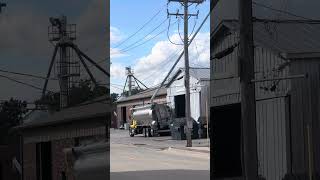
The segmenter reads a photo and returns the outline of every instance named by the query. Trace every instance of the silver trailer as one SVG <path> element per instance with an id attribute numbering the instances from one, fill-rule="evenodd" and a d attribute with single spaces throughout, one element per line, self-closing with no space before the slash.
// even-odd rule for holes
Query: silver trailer
<path id="1" fill-rule="evenodd" d="M 129 128 L 130 136 L 134 136 L 136 134 L 141 134 L 145 133 L 145 136 L 155 136 L 163 134 L 161 133 L 166 133 L 170 131 L 169 126 L 172 121 L 172 114 L 170 109 L 168 105 L 162 104 L 158 104 L 154 103 L 154 104 L 145 105 L 145 106 L 136 107 L 131 109 L 131 113 L 133 118 L 136 122 L 136 127 L 134 128 Z"/>

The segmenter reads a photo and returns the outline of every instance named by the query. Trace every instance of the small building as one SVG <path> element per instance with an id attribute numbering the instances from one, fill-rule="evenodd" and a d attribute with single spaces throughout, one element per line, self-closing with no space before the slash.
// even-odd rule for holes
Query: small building
<path id="1" fill-rule="evenodd" d="M 191 118 L 197 122 L 200 117 L 207 117 L 207 109 L 209 109 L 209 102 L 208 102 L 210 79 L 210 68 L 200 68 L 190 67 L 189 73 L 190 75 L 190 100 Z M 180 68 L 172 77 L 166 86 L 167 90 L 167 101 L 168 105 L 172 108 L 176 118 L 185 117 L 185 99 L 186 91 L 184 82 L 185 82 L 185 68 Z"/>
<path id="2" fill-rule="evenodd" d="M 156 88 L 151 88 L 153 89 L 148 89 L 133 95 L 126 97 L 120 97 L 118 101 L 117 102 L 117 113 L 116 111 L 117 117 L 117 128 L 119 128 L 125 124 L 126 123 L 130 123 L 129 121 L 130 109 L 136 106 L 148 104 L 150 104 L 152 95 L 156 92 Z M 166 98 L 167 92 L 166 88 L 161 88 L 156 96 L 154 100 L 155 103 L 159 103 L 161 104 L 166 103 Z"/>
<path id="3" fill-rule="evenodd" d="M 110 101 L 106 96 L 98 98 L 57 112 L 51 113 L 47 111 L 34 111 L 26 118 L 22 125 L 15 127 L 15 131 L 22 135 L 24 144 L 23 151 L 23 176 L 25 180 L 32 180 L 36 179 L 41 180 L 59 180 L 67 179 L 73 180 L 74 175 L 68 170 L 65 158 L 64 150 L 69 148 L 85 146 L 99 142 L 105 142 L 109 133 L 110 109 Z"/>
<path id="4" fill-rule="evenodd" d="M 320 168 L 320 143 L 317 139 L 320 135 L 320 97 L 320 25 L 304 21 L 282 21 L 258 20 L 253 22 L 255 80 L 256 112 L 257 149 L 258 157 L 258 171 L 260 178 L 268 180 L 282 180 L 287 178 L 300 179 L 307 179 L 311 173 L 313 177 L 319 178 Z M 239 51 L 239 25 L 237 20 L 225 20 L 211 33 L 211 67 L 210 118 L 213 136 L 211 150 L 212 163 L 211 170 L 216 179 L 222 179 L 234 177 L 242 177 L 241 144 L 241 130 L 242 122 L 241 117 L 239 65 L 238 59 Z"/>

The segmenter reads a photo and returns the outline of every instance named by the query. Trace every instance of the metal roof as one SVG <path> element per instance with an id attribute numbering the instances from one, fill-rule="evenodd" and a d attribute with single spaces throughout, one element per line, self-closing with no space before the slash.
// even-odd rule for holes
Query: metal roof
<path id="1" fill-rule="evenodd" d="M 147 98 L 151 98 L 154 93 L 155 92 L 157 88 L 151 88 L 153 89 L 148 89 L 144 91 L 138 93 L 134 95 L 126 97 L 122 97 L 116 102 L 118 103 L 130 101 L 135 100 L 143 99 Z M 166 95 L 167 93 L 167 91 L 165 87 L 162 87 L 159 91 L 157 95 L 157 96 Z"/>
<path id="2" fill-rule="evenodd" d="M 320 53 L 320 23 L 312 22 L 305 20 L 278 20 L 280 21 L 272 20 L 258 20 L 253 22 L 254 41 L 255 45 L 267 48 L 280 53 L 292 54 L 297 53 Z M 239 30 L 238 20 L 224 20 L 217 28 L 214 32 L 215 35 L 223 26 L 228 27 L 229 30 L 238 32 Z"/>
<path id="3" fill-rule="evenodd" d="M 201 68 L 191 67 L 190 66 L 189 71 L 190 76 L 195 78 L 199 80 L 199 81 L 202 80 L 209 80 L 210 78 L 210 68 Z M 171 78 L 166 86 L 167 87 L 173 82 L 174 82 L 181 73 L 184 72 L 185 68 L 179 68 L 178 72 L 177 70 L 176 72 Z"/>
<path id="4" fill-rule="evenodd" d="M 191 74 L 189 75 L 199 80 L 206 79 L 210 79 L 210 68 L 200 68 L 190 67 L 189 73 Z"/>
<path id="5" fill-rule="evenodd" d="M 107 101 L 107 96 L 103 96 L 90 101 L 88 101 L 79 105 L 64 109 L 60 111 L 52 113 L 50 113 L 47 111 L 35 111 L 28 115 L 24 121 L 25 122 L 21 125 L 14 128 L 17 129 L 21 129 L 37 127 L 46 126 L 56 124 L 60 124 L 65 123 L 76 120 L 81 120 L 91 118 L 102 117 L 107 115 L 110 111 L 110 103 L 108 99 Z"/>

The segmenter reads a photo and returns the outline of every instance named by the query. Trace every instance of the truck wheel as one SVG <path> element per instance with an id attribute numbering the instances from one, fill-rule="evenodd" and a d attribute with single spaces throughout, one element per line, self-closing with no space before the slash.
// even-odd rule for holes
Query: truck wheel
<path id="1" fill-rule="evenodd" d="M 129 136 L 132 137 L 134 136 L 134 130 L 130 128 L 129 129 Z"/>
<path id="2" fill-rule="evenodd" d="M 148 137 L 152 137 L 153 135 L 153 130 L 150 128 L 148 128 Z"/>

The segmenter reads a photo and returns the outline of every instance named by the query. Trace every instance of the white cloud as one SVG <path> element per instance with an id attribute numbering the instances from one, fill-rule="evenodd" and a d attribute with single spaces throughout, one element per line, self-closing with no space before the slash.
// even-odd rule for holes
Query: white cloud
<path id="1" fill-rule="evenodd" d="M 168 40 L 160 41 L 156 43 L 149 54 L 139 59 L 133 68 L 136 76 L 142 81 L 147 84 L 152 86 L 153 85 L 158 84 L 162 81 L 173 64 L 177 60 L 178 54 L 179 56 L 184 46 L 179 46 L 171 44 Z M 209 38 L 210 34 L 209 32 L 207 33 L 199 33 L 189 48 L 189 59 L 191 67 L 209 67 L 210 49 L 210 42 Z M 175 34 L 170 37 L 171 41 L 178 43 L 181 43 L 181 38 L 180 40 L 179 34 Z M 184 67 L 184 58 L 181 58 L 180 62 L 178 63 L 177 67 Z M 177 56 L 171 57 L 173 53 L 176 53 Z"/>
<path id="2" fill-rule="evenodd" d="M 125 79 L 125 66 L 124 66 L 121 64 L 112 63 L 110 69 L 111 74 L 111 78 L 115 80 L 124 79 Z"/>
<path id="3" fill-rule="evenodd" d="M 125 73 L 125 66 L 121 64 L 117 63 L 112 63 L 110 68 L 111 76 L 111 80 L 110 89 L 111 93 L 118 93 L 118 94 L 122 93 L 122 88 L 124 87 L 118 86 L 125 83 L 126 76 Z"/>
<path id="4" fill-rule="evenodd" d="M 123 37 L 119 29 L 115 27 L 111 26 L 110 29 L 110 43 L 112 44 L 120 42 L 123 38 Z"/>
<path id="5" fill-rule="evenodd" d="M 125 53 L 120 50 L 121 49 L 115 48 L 110 48 L 110 55 L 111 59 L 119 58 L 124 57 L 129 55 Z"/>

